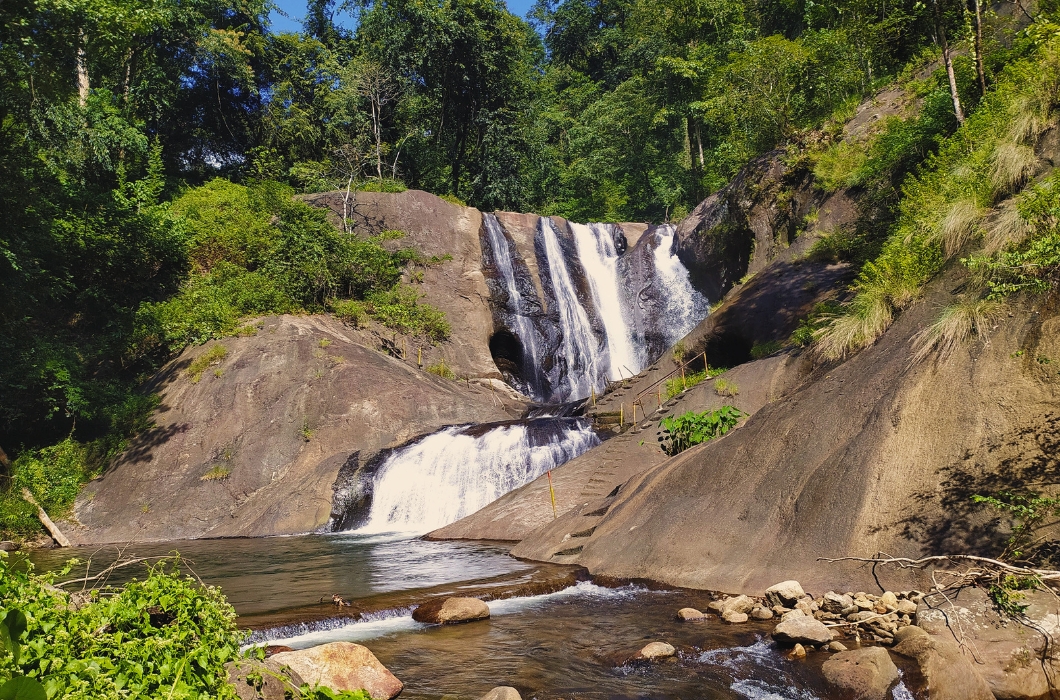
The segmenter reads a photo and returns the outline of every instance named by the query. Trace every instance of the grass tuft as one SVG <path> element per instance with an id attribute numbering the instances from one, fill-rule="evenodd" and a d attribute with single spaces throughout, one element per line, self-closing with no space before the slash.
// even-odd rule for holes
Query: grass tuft
<path id="1" fill-rule="evenodd" d="M 816 353 L 827 360 L 841 360 L 860 349 L 873 343 L 883 334 L 893 320 L 893 308 L 884 293 L 873 293 L 860 294 L 851 305 L 849 313 L 837 316 L 826 326 L 817 332 Z"/>
<path id="2" fill-rule="evenodd" d="M 982 212 L 977 202 L 971 198 L 964 198 L 953 203 L 940 223 L 938 229 L 937 238 L 941 240 L 944 250 L 948 256 L 955 254 L 963 248 L 973 236 L 976 230 L 977 224 L 982 217 Z"/>
<path id="3" fill-rule="evenodd" d="M 1033 232 L 1033 228 L 1021 213 L 1016 199 L 1009 199 L 1002 203 L 994 212 L 986 224 L 984 235 L 984 254 L 993 255 L 1013 245 L 1021 243 Z"/>
<path id="4" fill-rule="evenodd" d="M 200 481 L 206 482 L 217 481 L 222 481 L 226 479 L 230 476 L 230 469 L 223 465 L 216 465 L 212 468 L 201 477 L 200 476 Z"/>
<path id="5" fill-rule="evenodd" d="M 426 371 L 440 377 L 451 380 L 456 379 L 456 374 L 451 368 L 446 365 L 444 358 L 438 361 L 438 362 L 426 367 Z"/>
<path id="6" fill-rule="evenodd" d="M 213 347 L 207 352 L 194 359 L 186 371 L 186 373 L 192 383 L 198 383 L 201 379 L 202 375 L 207 368 L 213 365 L 220 363 L 227 355 L 227 349 L 222 345 L 218 344 Z"/>
<path id="7" fill-rule="evenodd" d="M 963 300 L 945 308 L 934 323 L 913 337 L 915 351 L 913 362 L 919 362 L 936 350 L 940 359 L 947 358 L 973 331 L 981 338 L 985 337 L 987 331 L 996 321 L 1002 310 L 1002 305 L 998 302 L 986 299 Z"/>
<path id="8" fill-rule="evenodd" d="M 1016 191 L 1032 178 L 1038 169 L 1040 160 L 1032 147 L 1009 140 L 1000 142 L 994 152 L 992 159 L 992 167 L 990 175 L 991 183 L 997 192 L 1006 193 Z"/>

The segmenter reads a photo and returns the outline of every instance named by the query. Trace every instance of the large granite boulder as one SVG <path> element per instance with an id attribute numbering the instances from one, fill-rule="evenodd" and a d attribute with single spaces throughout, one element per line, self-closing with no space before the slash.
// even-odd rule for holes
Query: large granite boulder
<path id="1" fill-rule="evenodd" d="M 416 608 L 412 615 L 413 619 L 418 622 L 433 624 L 454 624 L 489 619 L 490 615 L 489 605 L 479 599 L 467 597 L 450 597 L 442 599 L 435 599 Z"/>
<path id="2" fill-rule="evenodd" d="M 289 669 L 298 675 L 303 681 L 311 686 L 321 685 L 336 691 L 352 691 L 363 690 L 374 700 L 389 700 L 401 692 L 403 685 L 366 647 L 349 642 L 334 642 L 302 650 L 275 654 L 266 660 L 265 665 L 279 673 Z"/>
<path id="3" fill-rule="evenodd" d="M 887 650 L 882 647 L 867 647 L 836 653 L 823 664 L 822 673 L 829 684 L 849 695 L 855 700 L 888 700 L 890 688 L 899 679 L 899 673 Z"/>
<path id="4" fill-rule="evenodd" d="M 930 635 L 918 626 L 909 626 L 898 630 L 895 636 L 894 652 L 914 660 L 925 683 L 927 700 L 995 700 L 989 686 L 972 663 L 963 655 L 959 646 L 951 639 Z"/>

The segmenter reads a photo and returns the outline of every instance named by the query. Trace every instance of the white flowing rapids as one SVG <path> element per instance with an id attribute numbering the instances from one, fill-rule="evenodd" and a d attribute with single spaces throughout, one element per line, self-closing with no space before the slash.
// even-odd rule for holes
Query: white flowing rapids
<path id="1" fill-rule="evenodd" d="M 367 533 L 399 531 L 425 533 L 455 521 L 480 509 L 506 493 L 530 481 L 599 444 L 599 439 L 584 419 L 535 419 L 495 426 L 461 426 L 442 429 L 394 451 L 381 465 L 375 477 L 372 501 L 367 523 L 356 531 Z"/>

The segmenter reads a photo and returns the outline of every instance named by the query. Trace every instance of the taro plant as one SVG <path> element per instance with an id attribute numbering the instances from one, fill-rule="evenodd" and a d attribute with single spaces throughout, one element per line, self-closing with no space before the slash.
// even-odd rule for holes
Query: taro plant
<path id="1" fill-rule="evenodd" d="M 660 423 L 666 435 L 660 437 L 663 450 L 671 457 L 693 446 L 724 435 L 734 428 L 747 414 L 732 406 L 727 405 L 715 410 L 698 413 L 690 411 L 678 416 L 666 417 Z"/>

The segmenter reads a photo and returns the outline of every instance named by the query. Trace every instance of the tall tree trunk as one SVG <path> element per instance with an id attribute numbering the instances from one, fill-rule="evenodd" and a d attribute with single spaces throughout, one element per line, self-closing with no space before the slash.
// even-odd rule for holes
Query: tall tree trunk
<path id="1" fill-rule="evenodd" d="M 963 123 L 965 117 L 961 105 L 951 56 L 944 28 L 940 5 L 943 0 L 934 0 L 934 11 L 937 34 L 942 51 L 947 73 L 955 115 L 958 122 Z"/>
<path id="2" fill-rule="evenodd" d="M 981 7 L 981 0 L 974 0 L 975 18 L 975 28 L 976 32 L 975 39 L 975 57 L 979 83 L 982 95 L 986 94 L 986 82 L 983 61 L 983 51 Z"/>
<path id="3" fill-rule="evenodd" d="M 698 148 L 698 154 L 700 166 L 701 169 L 705 167 L 705 161 L 701 133 L 701 127 L 697 119 L 695 123 L 695 130 Z"/>
<path id="4" fill-rule="evenodd" d="M 90 88 L 87 57 L 85 45 L 85 34 L 83 29 L 79 29 L 76 61 L 77 79 L 77 84 L 80 106 L 85 106 Z"/>

